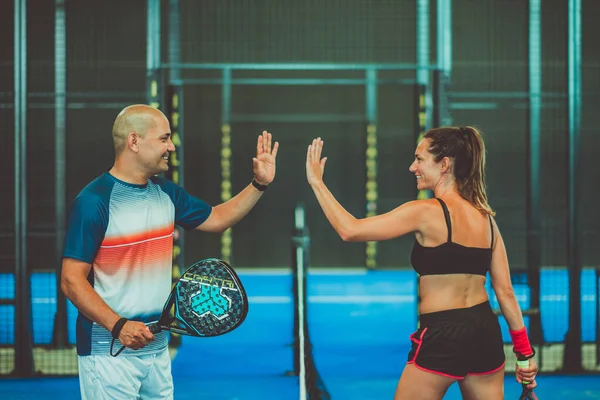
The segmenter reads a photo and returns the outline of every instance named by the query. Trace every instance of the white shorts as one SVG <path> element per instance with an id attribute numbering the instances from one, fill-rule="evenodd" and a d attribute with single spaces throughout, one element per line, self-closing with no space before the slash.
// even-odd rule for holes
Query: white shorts
<path id="1" fill-rule="evenodd" d="M 171 361 L 169 352 L 167 348 L 157 354 L 136 356 L 132 355 L 115 357 L 109 356 L 78 356 L 79 376 L 81 395 L 82 400 L 110 400 L 119 399 L 168 400 L 173 399 L 173 382 L 171 372 Z"/>

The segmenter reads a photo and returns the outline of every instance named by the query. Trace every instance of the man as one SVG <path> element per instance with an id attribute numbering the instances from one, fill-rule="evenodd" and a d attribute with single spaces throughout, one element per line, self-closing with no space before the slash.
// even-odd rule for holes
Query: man
<path id="1" fill-rule="evenodd" d="M 81 395 L 83 399 L 173 399 L 173 386 L 166 331 L 152 335 L 145 324 L 157 320 L 171 288 L 173 225 L 208 232 L 223 232 L 243 218 L 254 206 L 275 176 L 278 143 L 272 144 L 272 135 L 266 131 L 258 137 L 256 156 L 253 160 L 254 179 L 247 187 L 227 202 L 214 207 L 190 195 L 181 187 L 157 175 L 168 170 L 169 153 L 174 151 L 168 119 L 158 110 L 146 105 L 132 105 L 121 111 L 115 120 L 112 133 L 116 155 L 113 167 L 86 186 L 75 199 L 71 207 L 62 264 L 61 289 L 79 311 L 76 330 Z M 115 352 L 121 345 L 127 347 L 119 357 L 110 356 L 110 348 L 114 337 Z"/>

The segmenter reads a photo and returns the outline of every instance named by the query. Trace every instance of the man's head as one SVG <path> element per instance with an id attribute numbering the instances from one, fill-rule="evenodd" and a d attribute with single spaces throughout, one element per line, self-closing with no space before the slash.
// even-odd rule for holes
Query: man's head
<path id="1" fill-rule="evenodd" d="M 175 151 L 171 138 L 169 122 L 162 112 L 152 107 L 145 105 L 133 105 L 125 108 L 118 115 L 114 123 L 112 133 L 117 161 L 124 164 L 127 169 L 138 171 L 150 176 L 168 170 L 168 159 L 169 153 Z"/>

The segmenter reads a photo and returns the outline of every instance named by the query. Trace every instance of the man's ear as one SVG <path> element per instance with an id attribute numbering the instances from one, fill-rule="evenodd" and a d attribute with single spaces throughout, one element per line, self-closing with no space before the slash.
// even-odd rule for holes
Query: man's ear
<path id="1" fill-rule="evenodd" d="M 127 145 L 129 149 L 135 152 L 139 152 L 139 135 L 135 132 L 129 132 L 127 136 Z"/>

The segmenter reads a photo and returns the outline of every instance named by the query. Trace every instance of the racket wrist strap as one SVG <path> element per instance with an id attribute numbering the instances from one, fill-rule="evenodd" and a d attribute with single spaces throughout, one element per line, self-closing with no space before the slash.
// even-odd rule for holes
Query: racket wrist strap
<path id="1" fill-rule="evenodd" d="M 531 345 L 528 337 L 527 332 L 525 326 L 521 329 L 516 331 L 509 330 L 510 335 L 513 343 L 513 351 L 524 360 L 532 358 L 535 354 L 535 352 Z"/>
<path id="2" fill-rule="evenodd" d="M 111 331 L 112 336 L 114 339 L 118 339 L 120 333 L 123 327 L 128 320 L 127 318 L 122 317 L 116 322 Z"/>

